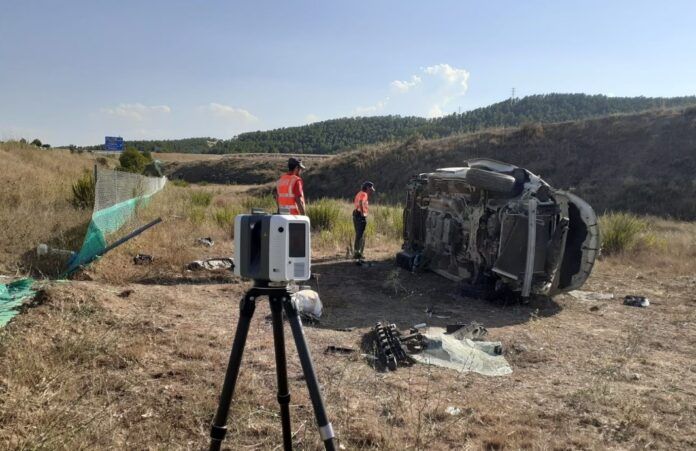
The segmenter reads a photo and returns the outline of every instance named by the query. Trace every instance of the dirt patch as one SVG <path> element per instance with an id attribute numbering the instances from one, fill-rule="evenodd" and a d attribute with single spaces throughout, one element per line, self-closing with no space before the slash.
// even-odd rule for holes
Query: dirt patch
<path id="1" fill-rule="evenodd" d="M 696 318 L 690 278 L 674 278 L 659 270 L 649 278 L 637 279 L 646 269 L 619 265 L 612 261 L 601 261 L 585 289 L 615 293 L 617 300 L 627 293 L 651 293 L 653 303 L 647 310 L 625 306 L 619 300 L 599 303 L 582 302 L 566 296 L 527 305 L 501 305 L 453 296 L 453 284 L 431 274 L 411 274 L 394 268 L 385 257 L 371 267 L 359 267 L 349 262 L 326 262 L 315 267 L 325 313 L 318 327 L 305 327 L 331 420 L 345 449 L 386 449 L 653 448 L 688 449 L 696 443 L 694 398 L 696 390 L 694 322 Z M 210 420 L 214 414 L 238 314 L 238 302 L 249 283 L 109 286 L 93 281 L 52 285 L 43 295 L 42 304 L 19 316 L 0 335 L 0 441 L 7 448 L 136 448 L 199 449 L 207 446 Z M 514 371 L 511 376 L 492 378 L 419 365 L 389 373 L 376 373 L 358 352 L 347 355 L 322 352 L 330 345 L 359 349 L 361 337 L 381 318 L 405 327 L 422 321 L 436 326 L 458 321 L 478 321 L 489 329 L 489 338 L 501 341 Z M 271 449 L 280 444 L 280 424 L 275 396 L 274 358 L 268 304 L 262 301 L 253 320 L 225 444 L 236 449 Z M 321 449 L 299 363 L 286 327 L 293 428 L 298 449 Z M 355 326 L 349 333 L 333 329 Z M 133 291 L 126 297 L 118 297 L 125 289 Z"/>

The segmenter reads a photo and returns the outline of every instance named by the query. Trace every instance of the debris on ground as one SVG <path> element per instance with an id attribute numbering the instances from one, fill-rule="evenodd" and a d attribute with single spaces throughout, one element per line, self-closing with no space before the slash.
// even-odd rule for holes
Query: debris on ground
<path id="1" fill-rule="evenodd" d="M 293 294 L 292 298 L 296 306 L 298 311 L 304 318 L 308 318 L 317 323 L 323 312 L 323 306 L 318 293 L 316 291 L 309 289 L 303 289 Z"/>
<path id="2" fill-rule="evenodd" d="M 212 247 L 214 244 L 214 240 L 210 237 L 202 237 L 196 239 L 196 244 L 208 247 Z"/>
<path id="3" fill-rule="evenodd" d="M 452 406 L 448 406 L 445 410 L 446 413 L 452 416 L 456 416 L 458 415 L 462 412 L 460 408 Z"/>
<path id="4" fill-rule="evenodd" d="M 446 334 L 451 335 L 460 340 L 469 339 L 475 341 L 482 341 L 484 336 L 488 333 L 487 329 L 484 326 L 477 322 L 474 321 L 468 324 L 460 323 L 446 326 Z"/>
<path id="5" fill-rule="evenodd" d="M 217 258 L 213 258 L 202 260 L 196 260 L 189 263 L 186 267 L 187 269 L 192 271 L 207 270 L 211 271 L 218 270 L 234 270 L 234 260 L 229 257 L 219 257 Z"/>
<path id="6" fill-rule="evenodd" d="M 474 341 L 468 338 L 460 339 L 456 337 L 456 332 L 448 335 L 446 329 L 437 327 L 430 327 L 420 332 L 423 338 L 422 352 L 413 352 L 409 357 L 420 363 L 434 365 L 452 369 L 462 372 L 474 372 L 489 376 L 500 376 L 512 373 L 512 369 L 505 359 L 502 354 L 503 350 L 501 342 Z"/>
<path id="7" fill-rule="evenodd" d="M 134 291 L 133 289 L 128 289 L 124 290 L 117 295 L 118 297 L 125 298 L 129 297 Z"/>
<path id="8" fill-rule="evenodd" d="M 643 296 L 631 295 L 627 295 L 624 299 L 623 304 L 625 305 L 637 307 L 648 307 L 650 304 L 650 300 Z"/>
<path id="9" fill-rule="evenodd" d="M 150 255 L 138 253 L 133 259 L 133 263 L 136 265 L 143 265 L 150 264 L 154 261 L 154 257 Z"/>
<path id="10" fill-rule="evenodd" d="M 329 353 L 344 354 L 351 354 L 356 352 L 356 349 L 348 347 L 337 346 L 333 345 L 328 345 L 330 346 L 327 346 L 324 352 L 325 354 Z"/>
<path id="11" fill-rule="evenodd" d="M 376 356 L 375 364 L 379 365 L 378 369 L 395 371 L 398 366 L 408 366 L 412 365 L 414 361 L 410 358 L 404 349 L 402 342 L 409 343 L 413 346 L 421 347 L 417 344 L 420 335 L 415 328 L 410 330 L 415 333 L 402 337 L 395 324 L 388 324 L 384 325 L 378 321 L 368 336 L 368 347 L 372 347 Z"/>
<path id="12" fill-rule="evenodd" d="M 614 299 L 614 293 L 608 293 L 594 292 L 578 290 L 574 290 L 567 293 L 576 299 L 583 301 L 601 301 L 610 300 Z"/>
<path id="13" fill-rule="evenodd" d="M 336 331 L 343 332 L 351 332 L 357 329 L 355 328 L 357 327 L 352 326 L 351 327 L 347 327 L 335 329 Z"/>

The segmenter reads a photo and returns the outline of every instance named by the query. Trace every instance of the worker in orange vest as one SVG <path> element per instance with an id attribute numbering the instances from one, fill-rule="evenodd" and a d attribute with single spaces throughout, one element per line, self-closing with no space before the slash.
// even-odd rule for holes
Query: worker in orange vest
<path id="1" fill-rule="evenodd" d="M 364 257 L 363 255 L 365 242 L 364 235 L 367 224 L 368 208 L 368 202 L 369 196 L 375 192 L 374 183 L 366 180 L 362 185 L 361 190 L 355 195 L 354 202 L 353 220 L 356 236 L 355 235 L 354 252 L 354 258 L 361 261 Z"/>
<path id="2" fill-rule="evenodd" d="M 305 203 L 303 191 L 303 182 L 299 175 L 305 167 L 300 159 L 294 158 L 289 158 L 288 163 L 288 172 L 280 177 L 276 186 L 276 200 L 279 214 L 305 215 Z"/>

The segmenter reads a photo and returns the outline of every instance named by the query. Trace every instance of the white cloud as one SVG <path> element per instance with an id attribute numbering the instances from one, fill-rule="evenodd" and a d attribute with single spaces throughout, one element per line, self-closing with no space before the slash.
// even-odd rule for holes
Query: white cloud
<path id="1" fill-rule="evenodd" d="M 455 100 L 467 93 L 470 73 L 465 69 L 454 67 L 450 64 L 442 63 L 420 68 L 418 72 L 403 80 L 394 80 L 389 84 L 389 88 L 394 94 L 392 99 L 387 98 L 373 105 L 357 107 L 353 111 L 353 115 L 387 114 L 416 115 L 431 117 L 439 117 L 455 110 L 456 106 Z"/>
<path id="2" fill-rule="evenodd" d="M 382 100 L 373 105 L 367 106 L 361 106 L 357 107 L 353 110 L 354 115 L 361 116 L 376 113 L 383 110 L 387 105 L 389 101 L 389 97 Z"/>
<path id="3" fill-rule="evenodd" d="M 162 105 L 149 106 L 139 103 L 130 104 L 122 103 L 117 106 L 110 108 L 101 108 L 100 112 L 106 115 L 138 121 L 142 121 L 157 115 L 172 113 L 170 106 Z"/>
<path id="4" fill-rule="evenodd" d="M 245 122 L 245 123 L 258 121 L 258 118 L 245 109 L 232 107 L 232 106 L 212 102 L 207 105 L 200 107 L 201 110 L 218 118 L 239 122 Z"/>
<path id="5" fill-rule="evenodd" d="M 455 85 L 461 89 L 462 94 L 467 91 L 468 87 L 469 72 L 463 69 L 458 69 L 453 67 L 448 64 L 437 64 L 437 65 L 426 67 L 423 71 L 425 74 L 438 76 L 444 79 L 449 84 Z"/>
<path id="6" fill-rule="evenodd" d="M 412 88 L 416 86 L 422 82 L 422 78 L 417 75 L 412 75 L 411 80 L 407 81 L 395 80 L 391 82 L 391 86 L 398 92 L 403 93 L 407 92 Z"/>
<path id="7" fill-rule="evenodd" d="M 435 104 L 428 110 L 427 117 L 432 118 L 441 117 L 445 115 L 444 111 L 443 111 L 441 106 L 439 104 Z"/>
<path id="8" fill-rule="evenodd" d="M 305 123 L 309 124 L 320 121 L 321 120 L 319 116 L 315 114 L 311 113 L 305 117 Z"/>

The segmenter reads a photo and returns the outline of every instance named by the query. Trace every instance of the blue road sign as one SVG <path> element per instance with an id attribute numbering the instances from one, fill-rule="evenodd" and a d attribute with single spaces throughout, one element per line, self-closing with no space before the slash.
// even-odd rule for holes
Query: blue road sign
<path id="1" fill-rule="evenodd" d="M 112 137 L 106 136 L 105 139 L 105 147 L 104 147 L 106 151 L 124 151 L 124 141 L 122 137 Z"/>

